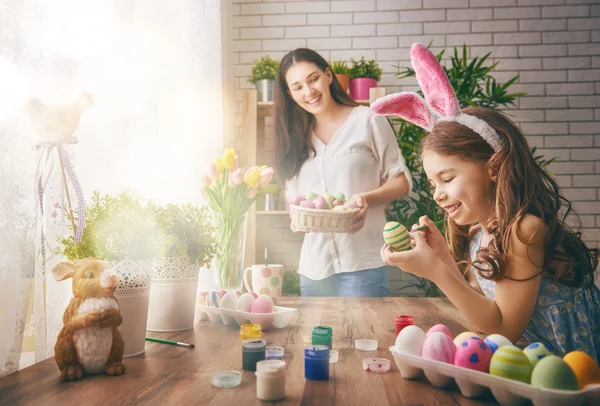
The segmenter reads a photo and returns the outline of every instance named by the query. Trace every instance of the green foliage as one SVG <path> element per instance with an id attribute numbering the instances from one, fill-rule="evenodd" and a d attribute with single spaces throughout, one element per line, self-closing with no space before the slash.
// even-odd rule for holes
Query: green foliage
<path id="1" fill-rule="evenodd" d="M 329 64 L 331 68 L 333 73 L 336 74 L 350 75 L 350 69 L 346 61 L 330 61 Z"/>
<path id="2" fill-rule="evenodd" d="M 254 84 L 258 81 L 264 79 L 270 79 L 275 80 L 279 66 L 279 62 L 274 60 L 267 55 L 262 57 L 258 60 L 255 60 L 253 65 L 252 70 L 251 76 L 248 77 L 248 82 Z"/>
<path id="3" fill-rule="evenodd" d="M 382 71 L 377 62 L 373 60 L 366 61 L 364 57 L 360 57 L 362 58 L 358 61 L 351 58 L 351 65 L 349 75 L 351 79 L 362 78 L 371 78 L 377 81 L 381 80 Z"/>
<path id="4" fill-rule="evenodd" d="M 283 279 L 282 294 L 294 296 L 300 296 L 300 280 L 299 275 L 296 269 L 286 268 L 284 271 Z"/>

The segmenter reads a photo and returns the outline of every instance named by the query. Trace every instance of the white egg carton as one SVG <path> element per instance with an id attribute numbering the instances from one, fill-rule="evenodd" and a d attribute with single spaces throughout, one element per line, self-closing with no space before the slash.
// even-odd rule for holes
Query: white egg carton
<path id="1" fill-rule="evenodd" d="M 529 384 L 504 378 L 438 361 L 428 360 L 421 357 L 402 352 L 392 346 L 390 350 L 394 357 L 397 366 L 404 379 L 418 379 L 424 374 L 428 381 L 437 387 L 442 388 L 447 387 L 454 379 L 464 397 L 473 398 L 481 396 L 488 388 L 499 403 L 504 406 L 515 406 L 525 404 L 530 401 L 536 406 L 557 406 L 600 405 L 600 385 L 587 386 L 584 390 L 572 391 L 550 389 L 534 387 Z"/>
<path id="2" fill-rule="evenodd" d="M 214 307 L 196 303 L 196 311 L 199 315 L 199 320 L 205 320 L 209 319 L 213 322 L 219 322 L 227 325 L 232 324 L 260 324 L 263 331 L 272 327 L 279 328 L 283 328 L 288 325 L 296 308 L 291 308 L 275 306 L 273 313 L 253 313 Z"/>

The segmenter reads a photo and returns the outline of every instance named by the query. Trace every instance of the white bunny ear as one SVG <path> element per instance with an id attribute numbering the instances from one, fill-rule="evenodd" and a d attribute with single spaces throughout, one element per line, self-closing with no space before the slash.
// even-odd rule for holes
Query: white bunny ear
<path id="1" fill-rule="evenodd" d="M 424 99 L 417 94 L 412 92 L 400 92 L 377 99 L 371 106 L 371 111 L 377 114 L 392 114 L 397 115 L 406 120 L 430 132 L 433 125 L 433 119 L 430 110 L 428 109 Z"/>
<path id="2" fill-rule="evenodd" d="M 427 104 L 431 109 L 442 117 L 452 117 L 461 113 L 460 107 L 454 91 L 445 72 L 435 56 L 427 48 L 420 44 L 416 43 L 411 48 L 411 60 L 420 87 L 423 92 Z"/>

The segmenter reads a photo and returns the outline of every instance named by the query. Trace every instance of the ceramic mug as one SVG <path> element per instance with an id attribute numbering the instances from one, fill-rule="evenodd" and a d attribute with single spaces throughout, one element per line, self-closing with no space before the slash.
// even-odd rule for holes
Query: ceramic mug
<path id="1" fill-rule="evenodd" d="M 244 284 L 246 289 L 260 295 L 265 294 L 273 298 L 277 298 L 281 296 L 283 279 L 283 265 L 279 264 L 270 264 L 266 266 L 263 264 L 249 266 L 244 270 L 243 277 Z M 250 281 L 250 275 L 251 273 L 251 284 Z"/>

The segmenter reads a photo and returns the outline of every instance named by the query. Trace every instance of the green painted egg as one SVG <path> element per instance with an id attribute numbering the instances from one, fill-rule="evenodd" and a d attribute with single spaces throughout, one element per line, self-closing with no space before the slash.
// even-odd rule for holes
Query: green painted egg
<path id="1" fill-rule="evenodd" d="M 334 199 L 343 202 L 345 199 L 345 195 L 343 193 L 339 192 L 335 193 L 331 193 Z"/>
<path id="2" fill-rule="evenodd" d="M 330 205 L 333 202 L 334 198 L 335 197 L 331 196 L 333 195 L 326 192 L 322 194 L 322 196 Z"/>
<path id="3" fill-rule="evenodd" d="M 557 356 L 553 355 L 548 355 L 537 362 L 531 377 L 531 385 L 537 387 L 543 387 L 548 389 L 569 390 L 578 390 L 579 386 L 577 378 L 569 365 L 564 360 Z"/>
<path id="4" fill-rule="evenodd" d="M 311 201 L 315 199 L 315 198 L 319 196 L 318 194 L 313 192 L 309 192 L 306 196 L 306 200 Z"/>
<path id="5" fill-rule="evenodd" d="M 546 356 L 552 354 L 549 348 L 545 344 L 538 342 L 529 345 L 523 350 L 524 354 L 528 357 L 533 368 L 536 366 L 537 362 Z"/>
<path id="6" fill-rule="evenodd" d="M 408 234 L 408 231 L 403 225 L 396 222 L 388 222 L 384 227 L 383 234 L 383 238 L 386 244 L 390 246 L 396 251 L 404 251 L 410 247 L 410 238 Z"/>
<path id="7" fill-rule="evenodd" d="M 531 363 L 525 354 L 518 348 L 512 345 L 507 345 L 499 348 L 492 357 L 490 365 L 490 374 L 526 383 L 530 382 L 532 370 Z"/>

